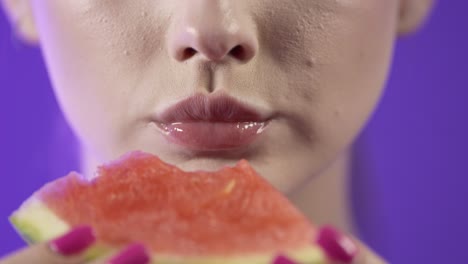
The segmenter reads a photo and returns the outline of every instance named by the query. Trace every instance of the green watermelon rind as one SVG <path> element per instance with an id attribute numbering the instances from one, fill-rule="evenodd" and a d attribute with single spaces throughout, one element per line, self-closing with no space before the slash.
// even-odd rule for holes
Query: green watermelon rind
<path id="1" fill-rule="evenodd" d="M 33 244 L 50 240 L 66 233 L 71 227 L 56 215 L 42 202 L 34 197 L 25 201 L 22 206 L 11 215 L 9 219 L 12 224 L 17 231 L 29 244 Z M 272 259 L 277 251 L 270 254 L 249 255 L 230 258 L 228 259 L 216 256 L 202 257 L 190 257 L 186 258 L 181 256 L 158 254 L 154 252 L 153 264 L 228 264 L 262 264 L 271 263 Z M 301 263 L 308 264 L 321 264 L 326 263 L 324 254 L 320 248 L 311 244 L 302 249 L 294 250 L 294 252 L 283 252 L 289 257 Z M 84 253 L 84 258 L 89 261 L 114 253 L 119 250 L 102 244 L 95 244 Z"/>
<path id="2" fill-rule="evenodd" d="M 30 244 L 51 239 L 64 233 L 70 229 L 69 225 L 58 218 L 49 210 L 44 206 L 42 202 L 33 197 L 27 200 L 21 205 L 20 209 L 13 212 L 9 219 L 10 221 L 21 236 Z"/>
<path id="3" fill-rule="evenodd" d="M 37 241 L 41 241 L 39 229 L 38 231 L 37 228 L 30 224 L 23 221 L 17 217 L 13 216 L 9 218 L 9 219 L 12 224 L 15 228 L 15 229 L 24 240 L 29 244 L 34 244 L 36 240 Z"/>
<path id="4" fill-rule="evenodd" d="M 10 222 L 14 228 L 25 241 L 30 245 L 50 240 L 64 234 L 70 230 L 70 226 L 57 217 L 41 202 L 34 198 L 32 198 L 25 201 L 18 211 L 13 212 L 9 219 Z M 102 245 L 96 244 L 89 248 L 84 254 L 84 259 L 88 261 L 110 253 L 112 250 Z"/>

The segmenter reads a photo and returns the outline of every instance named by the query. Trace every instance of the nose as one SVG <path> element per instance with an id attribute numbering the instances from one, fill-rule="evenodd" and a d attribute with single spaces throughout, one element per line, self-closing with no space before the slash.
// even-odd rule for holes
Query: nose
<path id="1" fill-rule="evenodd" d="M 246 14 L 240 11 L 235 1 L 225 0 L 187 0 L 182 2 L 185 3 L 180 6 L 178 19 L 169 38 L 169 50 L 172 57 L 180 62 L 187 61 L 196 56 L 200 56 L 207 60 L 217 62 L 229 59 L 233 59 L 245 63 L 251 60 L 256 55 L 258 47 L 258 42 L 253 25 L 249 23 L 249 19 Z"/>

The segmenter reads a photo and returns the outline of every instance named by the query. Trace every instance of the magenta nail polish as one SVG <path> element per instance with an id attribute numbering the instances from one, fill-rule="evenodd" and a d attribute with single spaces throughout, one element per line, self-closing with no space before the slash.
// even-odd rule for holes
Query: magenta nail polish
<path id="1" fill-rule="evenodd" d="M 296 262 L 282 255 L 278 255 L 273 261 L 272 264 L 297 264 Z"/>
<path id="2" fill-rule="evenodd" d="M 150 262 L 150 258 L 143 245 L 139 244 L 133 244 L 122 251 L 116 256 L 109 261 L 109 264 L 147 264 Z"/>
<path id="3" fill-rule="evenodd" d="M 67 256 L 73 255 L 81 253 L 95 242 L 96 238 L 91 227 L 87 226 L 80 226 L 75 228 L 71 231 L 64 235 L 54 240 L 49 243 L 49 247 L 54 251 L 62 255 Z"/>
<path id="4" fill-rule="evenodd" d="M 332 227 L 326 226 L 321 228 L 318 235 L 317 242 L 323 249 L 330 259 L 346 263 L 351 263 L 358 252 L 358 247 L 352 239 L 345 235 L 339 232 Z"/>

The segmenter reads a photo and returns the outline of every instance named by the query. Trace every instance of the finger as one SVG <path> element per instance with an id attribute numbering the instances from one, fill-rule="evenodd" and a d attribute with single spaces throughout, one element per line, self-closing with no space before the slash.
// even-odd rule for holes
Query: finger
<path id="1" fill-rule="evenodd" d="M 333 264 L 385 264 L 386 262 L 374 252 L 354 238 L 341 232 L 330 226 L 324 226 L 319 231 L 317 238 L 317 242 L 322 248 Z"/>
<path id="2" fill-rule="evenodd" d="M 87 226 L 80 226 L 60 237 L 47 243 L 43 243 L 31 246 L 20 250 L 0 260 L 0 264 L 23 264 L 27 263 L 44 264 L 74 264 L 83 263 L 84 257 L 82 253 L 94 243 L 96 239 L 91 228 Z"/>
<path id="3" fill-rule="evenodd" d="M 352 263 L 355 264 L 387 264 L 388 262 L 386 261 L 381 257 L 369 248 L 361 243 L 358 243 L 359 250 L 357 255 L 355 259 L 354 259 Z"/>
<path id="4" fill-rule="evenodd" d="M 105 258 L 100 259 L 88 264 L 105 264 L 103 263 L 110 264 L 150 264 L 150 256 L 144 246 L 140 244 L 132 244 L 121 251 L 114 256 L 109 259 Z"/>

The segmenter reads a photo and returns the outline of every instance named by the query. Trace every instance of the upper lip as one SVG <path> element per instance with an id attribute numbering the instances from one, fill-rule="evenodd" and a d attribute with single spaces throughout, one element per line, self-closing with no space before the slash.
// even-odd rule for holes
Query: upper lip
<path id="1" fill-rule="evenodd" d="M 224 95 L 217 96 L 199 95 L 195 95 L 178 102 L 156 115 L 156 121 L 163 123 L 192 122 L 259 122 L 266 121 L 266 117 L 254 108 L 238 101 L 238 100 L 232 97 Z"/>

